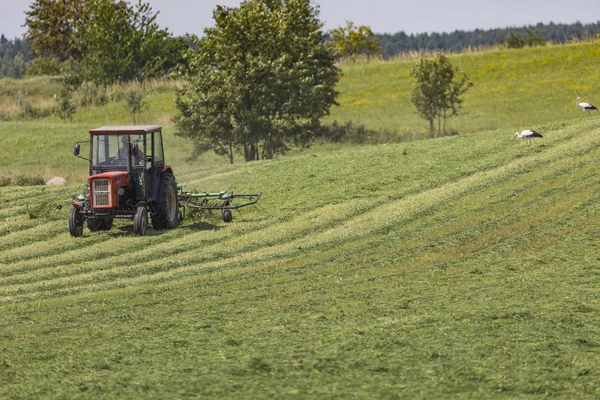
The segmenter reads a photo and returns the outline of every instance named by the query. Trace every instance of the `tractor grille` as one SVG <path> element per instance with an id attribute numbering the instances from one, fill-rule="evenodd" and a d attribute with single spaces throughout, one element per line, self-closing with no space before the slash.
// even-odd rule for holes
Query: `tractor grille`
<path id="1" fill-rule="evenodd" d="M 110 185 L 108 179 L 99 179 L 93 181 L 93 202 L 94 206 L 111 206 Z"/>

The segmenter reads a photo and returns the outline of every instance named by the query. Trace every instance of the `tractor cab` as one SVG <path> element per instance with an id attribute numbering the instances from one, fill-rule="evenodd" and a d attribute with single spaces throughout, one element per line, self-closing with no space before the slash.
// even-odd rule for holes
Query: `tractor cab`
<path id="1" fill-rule="evenodd" d="M 81 222 L 75 218 L 73 224 L 76 228 L 70 232 L 75 236 L 80 236 L 78 228 L 86 220 L 90 230 L 111 229 L 113 218 L 127 218 L 134 219 L 134 232 L 145 235 L 148 211 L 152 219 L 152 225 L 157 229 L 174 228 L 177 224 L 177 187 L 171 166 L 165 164 L 161 127 L 156 125 L 147 126 L 104 126 L 90 131 L 90 148 L 89 159 L 80 156 L 80 143 L 75 143 L 74 155 L 89 161 L 89 177 L 86 191 L 82 202 L 74 201 L 75 213 L 81 217 Z"/>
<path id="2" fill-rule="evenodd" d="M 163 170 L 170 171 L 170 167 L 165 169 L 161 126 L 109 126 L 90 130 L 90 177 L 92 182 L 99 175 L 110 172 L 112 176 L 129 176 L 131 186 L 135 191 L 135 195 L 131 198 L 145 200 L 156 196 L 154 184 L 158 181 Z"/>

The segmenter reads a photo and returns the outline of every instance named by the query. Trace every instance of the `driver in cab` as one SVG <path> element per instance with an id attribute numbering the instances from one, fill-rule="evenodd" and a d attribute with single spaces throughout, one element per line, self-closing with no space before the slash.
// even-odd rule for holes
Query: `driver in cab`
<path id="1" fill-rule="evenodd" d="M 121 139 L 122 147 L 119 149 L 117 157 L 120 164 L 126 164 L 127 162 L 128 154 L 130 150 L 130 147 L 128 143 L 129 136 L 122 136 Z M 133 155 L 132 160 L 132 165 L 144 165 L 145 156 L 141 150 L 137 147 L 137 152 Z M 131 149 L 133 146 L 133 141 L 131 144 Z"/>

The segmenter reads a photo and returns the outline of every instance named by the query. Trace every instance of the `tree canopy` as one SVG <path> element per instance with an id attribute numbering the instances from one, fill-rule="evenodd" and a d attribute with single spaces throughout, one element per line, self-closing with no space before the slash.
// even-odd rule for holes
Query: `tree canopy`
<path id="1" fill-rule="evenodd" d="M 351 59 L 355 59 L 360 55 L 366 55 L 368 58 L 373 57 L 381 58 L 381 47 L 379 39 L 373 32 L 370 27 L 365 25 L 355 26 L 353 22 L 348 21 L 346 26 L 333 29 L 330 32 L 330 40 L 326 42 L 335 52 L 338 57 L 343 59 L 347 58 Z"/>
<path id="2" fill-rule="evenodd" d="M 57 58 L 62 61 L 69 59 L 80 60 L 81 56 L 81 49 L 76 45 L 75 40 L 78 30 L 85 26 L 84 11 L 85 0 L 35 0 L 30 5 L 30 9 L 26 13 L 25 25 L 27 29 L 25 38 L 31 42 L 31 50 L 33 54 L 49 58 Z"/>
<path id="3" fill-rule="evenodd" d="M 134 6 L 123 0 L 35 0 L 30 6 L 25 25 L 28 29 L 26 36 L 31 42 L 32 52 L 44 57 L 67 61 L 68 84 L 75 85 L 88 80 L 103 85 L 134 80 L 142 81 L 164 75 L 183 61 L 183 52 L 189 47 L 186 40 L 172 38 L 167 30 L 159 28 L 156 22 L 158 12 L 154 13 L 150 5 L 139 0 Z"/>
<path id="4" fill-rule="evenodd" d="M 193 38 L 198 50 L 188 52 L 189 70 L 184 76 L 185 84 L 177 93 L 176 102 L 177 112 L 175 120 L 180 135 L 191 138 L 196 142 L 199 149 L 211 148 L 220 154 L 226 155 L 232 163 L 237 152 L 243 154 L 246 161 L 271 158 L 285 151 L 289 145 L 308 145 L 320 127 L 320 119 L 328 113 L 338 94 L 335 88 L 341 71 L 334 66 L 334 56 L 323 44 L 322 24 L 318 19 L 318 9 L 305 0 L 246 0 L 237 8 L 218 6 L 214 12 L 215 27 L 205 29 L 203 39 Z"/>

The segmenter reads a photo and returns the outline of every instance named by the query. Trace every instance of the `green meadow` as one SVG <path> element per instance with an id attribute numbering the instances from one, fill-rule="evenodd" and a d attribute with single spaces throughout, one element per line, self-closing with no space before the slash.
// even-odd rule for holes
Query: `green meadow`
<path id="1" fill-rule="evenodd" d="M 592 399 L 600 397 L 600 176 L 600 115 L 580 117 L 574 97 L 596 104 L 600 45 L 594 42 L 514 51 L 501 50 L 453 56 L 451 60 L 475 82 L 464 103 L 464 114 L 448 122 L 458 134 L 427 140 L 398 141 L 424 134 L 427 124 L 413 113 L 408 72 L 414 59 L 343 66 L 339 103 L 328 120 L 349 121 L 391 133 L 389 143 L 375 145 L 317 144 L 274 160 L 230 165 L 210 153 L 190 162 L 191 143 L 176 136 L 171 121 L 173 91 L 151 91 L 143 122 L 164 124 L 166 152 L 179 183 L 200 191 L 263 192 L 259 205 L 235 212 L 233 224 L 225 224 L 218 214 L 194 213 L 176 229 L 132 236 L 132 221 L 117 221 L 111 231 L 90 233 L 75 239 L 68 234 L 67 210 L 54 208 L 84 188 L 88 164 L 72 155 L 72 142 L 86 140 L 89 129 L 102 125 L 132 123 L 122 101 L 80 111 L 69 124 L 51 116 L 39 121 L 0 121 L 3 140 L 0 175 L 67 176 L 68 186 L 0 186 L 0 399 L 169 398 L 302 399 L 357 398 L 539 398 Z M 512 133 L 525 128 L 537 129 L 544 137 L 531 144 L 513 142 Z"/>
<path id="2" fill-rule="evenodd" d="M 600 53 L 600 41 L 558 46 L 547 46 L 522 50 L 499 49 L 476 53 L 450 56 L 451 62 L 469 77 L 474 85 L 465 95 L 462 115 L 448 120 L 448 129 L 460 133 L 509 128 L 514 129 L 523 128 L 580 117 L 581 113 L 572 101 L 578 96 L 590 103 L 600 103 L 598 92 Z M 415 60 L 399 60 L 395 62 L 377 62 L 343 67 L 344 76 L 339 85 L 341 95 L 339 99 L 340 106 L 333 108 L 331 118 L 339 122 L 349 120 L 375 129 L 407 134 L 424 133 L 428 123 L 417 115 L 411 101 L 410 68 L 415 64 Z"/>

